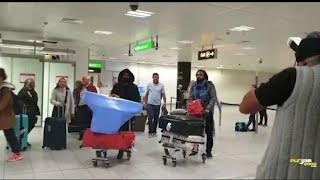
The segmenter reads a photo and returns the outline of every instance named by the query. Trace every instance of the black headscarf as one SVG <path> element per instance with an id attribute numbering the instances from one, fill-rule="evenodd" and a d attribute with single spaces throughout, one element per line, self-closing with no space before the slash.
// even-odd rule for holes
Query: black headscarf
<path id="1" fill-rule="evenodd" d="M 140 93 L 139 93 L 137 85 L 136 85 L 133 83 L 135 79 L 135 78 L 132 72 L 128 69 L 123 69 L 119 74 L 118 79 L 118 83 L 116 83 L 111 91 L 112 94 L 116 94 L 122 98 L 125 99 L 137 102 L 140 102 L 141 100 Z M 123 79 L 124 72 L 129 74 L 129 80 L 128 82 L 124 82 Z"/>
<path id="2" fill-rule="evenodd" d="M 129 82 L 127 83 L 131 83 L 130 84 L 134 82 L 135 80 L 134 74 L 128 69 L 125 69 L 121 71 L 118 76 L 118 83 L 124 83 L 123 79 L 123 75 L 126 73 L 130 74 L 129 75 Z"/>

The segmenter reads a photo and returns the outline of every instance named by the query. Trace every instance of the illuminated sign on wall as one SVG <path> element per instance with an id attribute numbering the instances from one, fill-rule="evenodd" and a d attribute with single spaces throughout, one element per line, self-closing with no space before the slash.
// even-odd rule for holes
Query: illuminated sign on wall
<path id="1" fill-rule="evenodd" d="M 211 49 L 209 50 L 199 51 L 198 54 L 198 60 L 203 60 L 217 58 L 217 49 Z"/>
<path id="2" fill-rule="evenodd" d="M 100 63 L 89 63 L 88 66 L 89 72 L 94 73 L 101 73 L 102 64 Z"/>

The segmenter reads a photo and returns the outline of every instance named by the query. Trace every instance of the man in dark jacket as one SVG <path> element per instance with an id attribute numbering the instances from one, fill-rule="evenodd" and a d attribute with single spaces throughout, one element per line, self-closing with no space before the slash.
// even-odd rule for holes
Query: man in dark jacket
<path id="1" fill-rule="evenodd" d="M 33 79 L 29 78 L 24 82 L 24 86 L 20 91 L 18 94 L 18 97 L 22 100 L 23 104 L 23 113 L 27 114 L 28 116 L 28 133 L 30 133 L 33 128 L 34 128 L 38 118 L 37 116 L 40 115 L 40 111 L 37 102 L 38 104 L 38 96 L 36 91 L 35 90 L 35 83 Z M 28 146 L 32 146 L 29 144 L 28 142 Z"/>
<path id="2" fill-rule="evenodd" d="M 114 85 L 112 90 L 110 96 L 115 97 L 121 98 L 141 103 L 141 98 L 137 85 L 133 83 L 135 79 L 135 78 L 132 72 L 128 69 L 123 69 L 119 74 L 118 78 L 118 82 L 115 84 Z M 120 131 L 128 131 L 129 129 L 129 121 L 123 125 L 120 129 Z M 121 149 L 117 157 L 118 159 L 122 159 L 123 157 L 123 152 Z"/>
<path id="3" fill-rule="evenodd" d="M 205 110 L 206 116 L 205 114 L 206 120 L 206 127 L 205 131 L 207 135 L 206 151 L 207 155 L 208 158 L 212 158 L 212 153 L 211 153 L 213 145 L 213 136 L 215 131 L 213 115 L 214 113 L 214 105 L 217 104 L 219 108 L 220 112 L 221 110 L 221 106 L 219 102 L 216 94 L 216 90 L 214 84 L 210 81 L 208 81 L 208 77 L 207 73 L 203 70 L 198 70 L 196 74 L 197 82 L 193 83 L 190 89 L 189 101 L 200 99 Z M 193 155 L 197 154 L 197 150 L 195 150 L 189 155 Z"/>

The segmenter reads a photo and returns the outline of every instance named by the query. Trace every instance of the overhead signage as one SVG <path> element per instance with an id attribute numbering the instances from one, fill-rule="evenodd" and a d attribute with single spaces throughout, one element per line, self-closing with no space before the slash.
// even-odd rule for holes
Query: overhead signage
<path id="1" fill-rule="evenodd" d="M 90 74 L 91 73 L 101 73 L 102 64 L 100 63 L 94 63 L 92 62 L 88 64 Z"/>
<path id="2" fill-rule="evenodd" d="M 137 52 L 144 51 L 154 48 L 154 41 L 150 40 L 146 40 L 148 41 L 144 41 L 139 43 L 134 47 L 134 51 Z"/>
<path id="3" fill-rule="evenodd" d="M 210 59 L 217 58 L 217 49 L 212 49 L 208 50 L 200 51 L 198 53 L 198 60 L 205 60 Z"/>
<path id="4" fill-rule="evenodd" d="M 102 68 L 102 64 L 98 63 L 89 63 L 89 68 Z"/>

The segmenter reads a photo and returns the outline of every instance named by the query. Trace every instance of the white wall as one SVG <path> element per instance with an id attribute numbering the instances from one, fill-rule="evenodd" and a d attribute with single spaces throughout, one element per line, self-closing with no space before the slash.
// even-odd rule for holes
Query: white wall
<path id="1" fill-rule="evenodd" d="M 116 76 L 120 70 L 127 68 L 131 70 L 135 76 L 136 80 L 135 83 L 139 86 L 145 86 L 152 81 L 152 74 L 155 72 L 159 73 L 160 77 L 160 81 L 164 84 L 167 92 L 168 102 L 170 97 L 176 97 L 177 68 L 176 66 L 167 66 L 144 64 L 132 64 L 126 63 L 106 62 L 106 66 L 105 70 L 100 74 L 108 84 L 112 84 L 112 76 Z M 255 72 L 251 71 L 224 70 L 213 69 L 204 69 L 207 71 L 209 78 L 215 85 L 217 93 L 219 100 L 228 103 L 232 103 L 236 104 L 240 103 L 242 99 L 245 94 L 249 89 L 251 85 L 255 83 Z M 273 75 L 269 73 L 259 73 L 259 82 L 266 81 Z M 191 73 L 191 81 L 196 79 L 195 75 L 198 68 L 192 68 Z"/>

